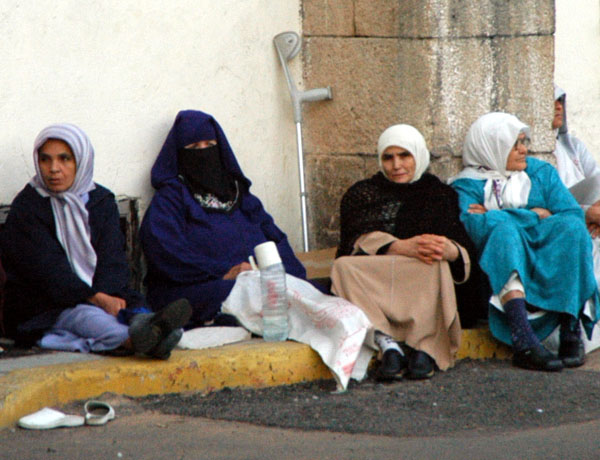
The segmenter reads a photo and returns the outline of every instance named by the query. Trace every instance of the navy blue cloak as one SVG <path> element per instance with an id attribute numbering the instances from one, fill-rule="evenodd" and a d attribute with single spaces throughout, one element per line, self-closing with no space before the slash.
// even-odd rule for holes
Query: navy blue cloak
<path id="1" fill-rule="evenodd" d="M 124 236 L 120 228 L 118 208 L 113 193 L 96 183 L 96 188 L 89 193 L 89 200 L 86 205 L 88 211 L 92 245 L 97 255 L 97 263 L 91 287 L 81 280 L 72 269 L 65 252 L 58 239 L 50 199 L 42 196 L 28 184 L 14 199 L 0 238 L 2 260 L 7 276 L 5 291 L 4 322 L 7 335 L 25 343 L 33 343 L 42 336 L 44 332 L 52 326 L 61 312 L 65 309 L 74 307 L 100 291 L 126 300 L 128 308 L 137 308 L 145 305 L 145 299 L 141 294 L 129 288 L 129 269 L 126 256 Z"/>
<path id="2" fill-rule="evenodd" d="M 211 116 L 202 112 L 189 110 L 178 114 L 152 169 L 151 180 L 156 192 L 144 217 L 140 230 L 140 236 L 147 263 L 147 275 L 145 281 L 148 289 L 147 294 L 151 307 L 156 310 L 179 298 L 187 298 L 193 307 L 192 325 L 201 325 L 213 319 L 220 311 L 221 304 L 229 294 L 235 281 L 222 278 L 233 266 L 247 261 L 255 246 L 266 241 L 275 241 L 287 273 L 305 280 L 306 274 L 305 269 L 295 256 L 286 236 L 275 224 L 272 218 L 265 210 L 260 200 L 249 192 L 251 183 L 243 174 L 224 133 L 216 120 Z M 237 207 L 228 213 L 202 207 L 178 176 L 177 150 L 197 141 L 204 140 L 202 133 L 214 132 L 219 148 L 223 167 L 239 182 L 240 196 Z"/>

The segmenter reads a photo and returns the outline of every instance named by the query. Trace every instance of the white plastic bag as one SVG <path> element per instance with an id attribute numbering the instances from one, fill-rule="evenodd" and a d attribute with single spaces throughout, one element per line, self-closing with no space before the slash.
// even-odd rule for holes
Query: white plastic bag
<path id="1" fill-rule="evenodd" d="M 365 345 L 365 339 L 372 325 L 362 310 L 353 304 L 342 298 L 323 294 L 309 283 L 287 274 L 286 281 L 289 306 L 289 338 L 308 345 L 319 354 L 324 363 L 330 368 L 340 388 L 345 389 L 350 378 L 362 380 L 366 373 L 367 367 L 374 351 Z M 260 271 L 253 270 L 240 273 L 230 294 L 222 305 L 222 311 L 234 315 L 245 328 L 258 335 L 262 335 Z"/>

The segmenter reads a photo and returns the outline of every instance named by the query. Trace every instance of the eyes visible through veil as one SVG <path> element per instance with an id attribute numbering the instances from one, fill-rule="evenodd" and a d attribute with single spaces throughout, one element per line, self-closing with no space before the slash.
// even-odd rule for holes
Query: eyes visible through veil
<path id="1" fill-rule="evenodd" d="M 211 147 L 217 145 L 217 141 L 214 139 L 210 139 L 212 140 L 203 140 L 193 143 L 187 145 L 183 148 L 190 149 L 194 149 L 199 150 Z"/>

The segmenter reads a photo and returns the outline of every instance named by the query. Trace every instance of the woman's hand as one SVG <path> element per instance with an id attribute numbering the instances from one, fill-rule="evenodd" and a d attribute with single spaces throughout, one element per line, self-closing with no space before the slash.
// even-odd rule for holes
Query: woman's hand
<path id="1" fill-rule="evenodd" d="M 457 259 L 459 254 L 458 249 L 448 238 L 439 235 L 423 234 L 407 239 L 394 241 L 390 246 L 386 254 L 393 255 L 403 255 L 409 257 L 416 258 L 429 265 L 436 261 L 446 260 L 453 261 Z"/>
<path id="2" fill-rule="evenodd" d="M 126 302 L 124 299 L 106 294 L 102 292 L 98 292 L 93 296 L 87 299 L 88 302 L 101 308 L 111 315 L 113 316 L 117 316 L 120 310 L 126 308 Z"/>
<path id="3" fill-rule="evenodd" d="M 247 262 L 243 262 L 239 264 L 232 267 L 223 277 L 224 280 L 235 280 L 236 278 L 241 272 L 250 270 L 252 269 L 251 265 Z"/>
<path id="4" fill-rule="evenodd" d="M 431 264 L 435 261 L 430 257 L 421 253 L 419 250 L 420 245 L 418 240 L 422 237 L 420 235 L 407 239 L 403 239 L 395 240 L 389 247 L 386 253 L 388 255 L 401 255 L 418 259 L 427 264 Z"/>
<path id="5" fill-rule="evenodd" d="M 533 207 L 535 208 L 531 208 L 530 210 L 536 213 L 540 219 L 541 220 L 551 216 L 552 214 L 550 211 L 544 208 L 538 207 Z"/>
<path id="6" fill-rule="evenodd" d="M 439 261 L 443 260 L 454 261 L 458 258 L 459 254 L 458 248 L 456 246 L 453 242 L 444 236 L 429 234 L 424 234 L 419 236 L 419 252 L 424 255 L 429 257 L 434 260 Z"/>
<path id="7" fill-rule="evenodd" d="M 474 204 L 469 205 L 468 212 L 468 213 L 473 214 L 483 214 L 487 212 L 487 210 L 483 205 L 474 203 Z"/>

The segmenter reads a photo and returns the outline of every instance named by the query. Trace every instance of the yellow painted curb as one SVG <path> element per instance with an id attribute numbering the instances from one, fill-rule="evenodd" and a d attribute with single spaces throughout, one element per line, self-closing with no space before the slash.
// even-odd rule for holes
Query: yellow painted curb
<path id="1" fill-rule="evenodd" d="M 175 351 L 167 362 L 140 358 L 113 358 L 62 365 L 53 365 L 14 371 L 0 378 L 0 427 L 12 426 L 20 417 L 36 411 L 45 406 L 61 406 L 71 401 L 96 397 L 106 392 L 135 396 L 193 391 L 208 392 L 226 387 L 263 387 L 332 378 L 330 371 L 323 363 L 317 353 L 308 346 L 294 342 L 268 343 L 261 341 L 253 341 L 211 349 Z"/>
<path id="2" fill-rule="evenodd" d="M 478 328 L 476 329 L 466 329 L 462 331 L 461 344 L 457 353 L 457 359 L 471 358 L 472 359 L 491 359 L 489 358 L 506 359 L 512 357 L 512 349 L 494 338 L 488 328 Z"/>
<path id="3" fill-rule="evenodd" d="M 332 378 L 332 374 L 319 357 L 308 345 L 290 341 L 270 343 L 258 339 L 246 342 L 211 349 L 175 351 L 167 362 L 134 357 L 122 358 L 107 358 L 91 361 L 43 366 L 27 369 L 16 370 L 0 378 L 0 428 L 13 425 L 20 417 L 34 412 L 45 406 L 61 406 L 69 402 L 97 397 L 106 392 L 134 396 L 194 391 L 206 393 L 228 387 L 248 387 L 257 388 Z M 510 348 L 496 341 L 487 329 L 463 330 L 462 342 L 457 354 L 458 359 L 509 358 L 512 354 Z"/>

